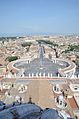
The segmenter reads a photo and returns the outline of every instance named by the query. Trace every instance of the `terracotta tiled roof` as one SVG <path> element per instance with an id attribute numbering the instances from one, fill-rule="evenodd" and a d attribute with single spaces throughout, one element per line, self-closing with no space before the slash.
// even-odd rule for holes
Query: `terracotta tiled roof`
<path id="1" fill-rule="evenodd" d="M 68 98 L 70 105 L 72 109 L 78 109 L 78 106 L 73 96 L 72 98 Z"/>

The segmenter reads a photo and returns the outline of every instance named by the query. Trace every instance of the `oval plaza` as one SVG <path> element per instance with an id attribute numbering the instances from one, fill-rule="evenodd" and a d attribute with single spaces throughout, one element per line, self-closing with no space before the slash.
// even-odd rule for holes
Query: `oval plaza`
<path id="1" fill-rule="evenodd" d="M 44 78 L 42 77 L 46 78 L 45 77 L 51 78 L 56 77 L 60 78 L 58 77 L 73 77 L 75 72 L 75 69 L 76 67 L 74 63 L 64 59 L 54 58 L 52 57 L 50 60 L 44 52 L 44 48 L 43 46 L 39 46 L 38 53 L 38 54 L 31 57 L 31 55 L 28 59 L 28 56 L 26 59 L 22 59 L 15 61 L 11 63 L 7 66 L 9 70 L 10 67 L 13 71 L 13 69 L 16 70 L 16 77 L 20 77 L 24 78 L 22 77 L 35 78 L 33 77 L 40 78 L 38 77 L 42 78 L 40 77 Z"/>

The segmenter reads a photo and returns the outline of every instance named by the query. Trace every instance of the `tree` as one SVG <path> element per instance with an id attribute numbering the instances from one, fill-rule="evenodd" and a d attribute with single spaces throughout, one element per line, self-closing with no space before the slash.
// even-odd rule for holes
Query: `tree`
<path id="1" fill-rule="evenodd" d="M 2 40 L 2 44 L 4 44 L 4 40 Z"/>
<path id="2" fill-rule="evenodd" d="M 18 59 L 18 56 L 9 56 L 5 59 L 10 62 Z"/>
<path id="3" fill-rule="evenodd" d="M 23 46 L 21 47 L 25 47 L 29 46 L 30 47 L 32 43 L 30 42 L 25 42 L 21 44 Z"/>

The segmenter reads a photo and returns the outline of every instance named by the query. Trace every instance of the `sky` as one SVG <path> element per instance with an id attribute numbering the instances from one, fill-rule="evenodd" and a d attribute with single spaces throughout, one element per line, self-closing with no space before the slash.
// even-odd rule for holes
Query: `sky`
<path id="1" fill-rule="evenodd" d="M 76 34 L 79 33 L 79 0 L 0 0 L 0 36 L 20 35 L 37 34 L 74 34 L 72 33 Z"/>

